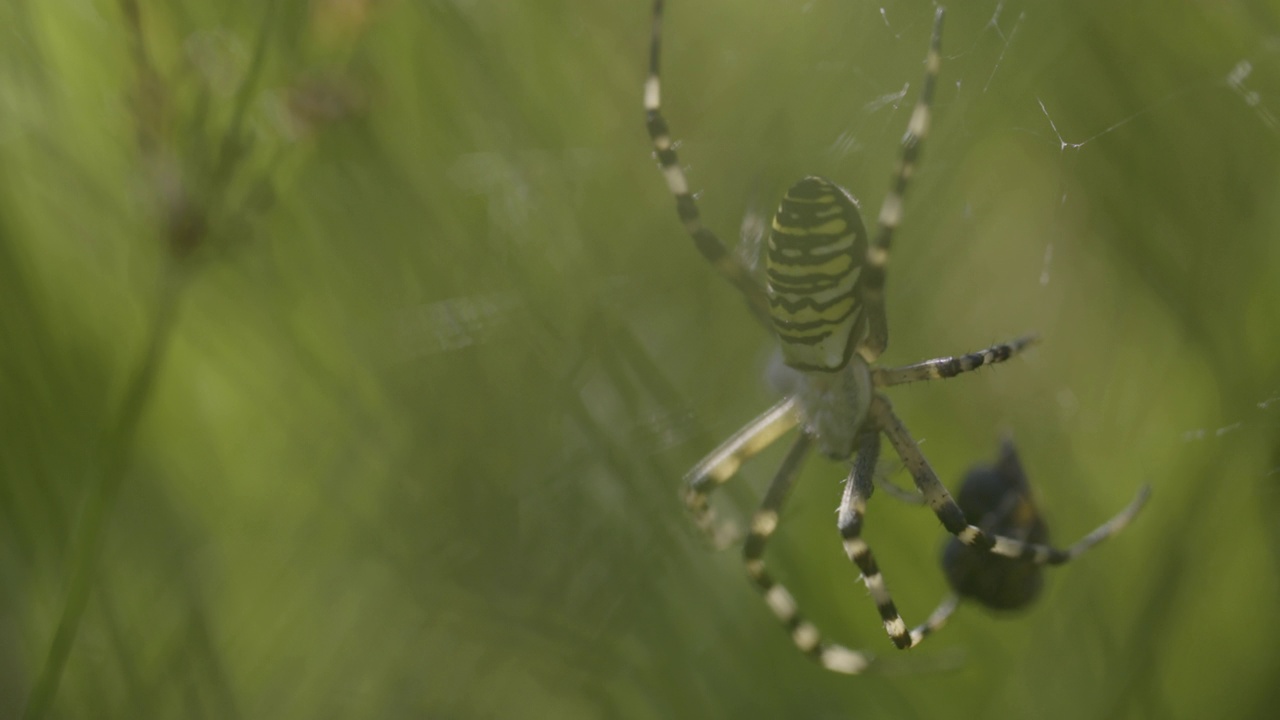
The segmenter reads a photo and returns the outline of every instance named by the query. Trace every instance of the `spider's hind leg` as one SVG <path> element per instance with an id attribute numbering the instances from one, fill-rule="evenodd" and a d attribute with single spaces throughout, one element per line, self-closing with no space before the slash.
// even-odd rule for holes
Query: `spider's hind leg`
<path id="1" fill-rule="evenodd" d="M 675 199 L 677 215 L 700 253 L 719 273 L 742 293 L 756 317 L 768 325 L 769 306 L 764 291 L 751 273 L 716 234 L 702 222 L 698 206 L 679 161 L 669 127 L 661 111 L 661 92 L 660 67 L 663 0 L 655 0 L 653 10 L 649 73 L 644 86 L 644 106 L 646 113 L 646 126 L 669 190 Z"/>
<path id="2" fill-rule="evenodd" d="M 877 222 L 878 230 L 868 247 L 864 274 L 860 283 L 862 300 L 869 320 L 869 334 L 859 348 L 859 353 L 869 362 L 873 362 L 887 347 L 888 331 L 884 300 L 884 290 L 886 271 L 893 234 L 901 222 L 906 189 L 918 163 L 920 150 L 928 134 L 933 96 L 941 64 L 940 48 L 944 11 L 942 7 L 937 7 L 929 48 L 925 62 L 925 72 L 919 97 L 914 108 L 902 141 L 902 151 L 898 167 L 891 181 L 890 189 L 883 201 Z"/>

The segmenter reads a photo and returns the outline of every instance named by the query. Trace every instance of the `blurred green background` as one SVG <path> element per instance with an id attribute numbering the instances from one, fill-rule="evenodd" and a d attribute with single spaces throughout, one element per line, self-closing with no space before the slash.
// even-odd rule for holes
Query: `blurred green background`
<path id="1" fill-rule="evenodd" d="M 884 657 L 879 676 L 828 675 L 798 655 L 744 578 L 736 552 L 711 553 L 687 524 L 677 495 L 684 470 L 776 397 L 763 379 L 772 343 L 684 236 L 645 136 L 641 101 L 650 23 L 648 1 L 324 0 L 238 3 L 10 0 L 0 17 L 0 717 L 103 718 L 926 717 L 1264 718 L 1280 701 L 1280 66 L 1280 10 L 1275 3 L 972 2 L 949 9 L 934 125 L 895 245 L 888 287 L 889 365 L 972 350 L 1034 329 L 1046 342 L 1022 359 L 967 378 L 891 390 L 895 406 L 949 484 L 1012 431 L 1058 542 L 1071 542 L 1152 482 L 1155 496 L 1132 528 L 1075 564 L 1052 572 L 1040 603 L 1012 619 L 964 607 L 944 632 L 912 653 L 893 652 L 833 530 L 843 468 L 821 459 L 808 464 L 769 556 L 806 611 L 836 639 Z M 933 8 L 926 2 L 672 0 L 666 23 L 664 106 L 708 223 L 731 242 L 763 217 L 790 182 L 812 172 L 842 181 L 875 216 L 917 91 Z M 921 620 L 945 589 L 935 561 L 944 536 L 932 514 L 878 496 L 866 531 L 908 622 Z M 746 513 L 781 455 L 771 451 L 751 466 L 722 509 Z"/>

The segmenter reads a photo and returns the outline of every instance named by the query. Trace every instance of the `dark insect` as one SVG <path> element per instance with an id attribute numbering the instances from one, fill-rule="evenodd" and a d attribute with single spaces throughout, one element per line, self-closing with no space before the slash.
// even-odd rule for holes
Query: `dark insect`
<path id="1" fill-rule="evenodd" d="M 1045 544 L 1049 542 L 1048 528 L 1033 500 L 1027 479 L 1012 443 L 1007 441 L 1002 444 L 999 457 L 993 465 L 976 465 L 967 474 L 956 497 L 967 521 L 988 533 L 1012 537 L 1028 543 Z M 963 598 L 970 599 L 995 610 L 1013 610 L 1025 607 L 1037 598 L 1043 586 L 1043 566 L 1023 559 L 1005 557 L 977 550 L 952 537 L 943 550 L 942 566 L 948 582 L 954 591 Z"/>

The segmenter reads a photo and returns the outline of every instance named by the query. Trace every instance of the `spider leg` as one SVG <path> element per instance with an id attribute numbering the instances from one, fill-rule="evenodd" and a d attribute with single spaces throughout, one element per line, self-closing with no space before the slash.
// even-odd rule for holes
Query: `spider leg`
<path id="1" fill-rule="evenodd" d="M 887 346 L 888 332 L 884 300 L 885 276 L 893 234 L 901 222 L 903 211 L 903 201 L 909 180 L 914 173 L 921 147 L 929 131 L 932 100 L 941 62 L 940 47 L 944 9 L 937 7 L 929 48 L 925 62 L 925 72 L 920 93 L 903 139 L 900 162 L 882 204 L 877 223 L 877 233 L 868 246 L 865 266 L 861 282 L 862 299 L 869 321 L 869 334 L 859 348 L 860 354 L 869 362 L 873 362 Z"/>
<path id="2" fill-rule="evenodd" d="M 768 541 L 778 526 L 782 506 L 812 445 L 812 436 L 803 430 L 794 442 L 785 460 L 773 479 L 759 508 L 752 519 L 749 534 L 743 549 L 743 561 L 748 574 L 770 609 L 786 630 L 800 651 L 829 670 L 845 674 L 859 674 L 866 670 L 872 659 L 872 655 L 823 640 L 819 629 L 800 614 L 794 597 L 784 586 L 776 582 L 767 571 L 764 556 Z"/>
<path id="3" fill-rule="evenodd" d="M 958 607 L 960 600 L 960 596 L 954 593 L 948 593 L 928 617 L 925 622 L 915 628 L 911 632 L 911 647 L 918 645 L 927 637 L 943 627 Z"/>
<path id="4" fill-rule="evenodd" d="M 923 624 L 909 631 L 898 611 L 868 544 L 860 537 L 867 503 L 874 489 L 874 473 L 880 450 L 879 431 L 862 434 L 852 471 L 847 481 L 838 513 L 838 526 L 846 554 L 861 572 L 862 580 L 876 605 L 885 629 L 893 643 L 900 649 L 907 649 L 917 645 L 943 625 L 958 606 L 959 598 L 950 594 Z"/>
<path id="5" fill-rule="evenodd" d="M 1151 491 L 1150 486 L 1145 484 L 1139 488 L 1138 493 L 1126 508 L 1089 533 L 1067 549 L 1065 562 L 1075 558 L 1087 551 L 1102 541 L 1116 534 L 1125 528 L 1142 508 L 1149 497 Z"/>
<path id="6" fill-rule="evenodd" d="M 924 498 L 917 491 L 911 490 L 901 487 L 893 481 L 889 479 L 888 475 L 877 473 L 875 480 L 875 485 L 887 495 L 900 502 L 911 505 L 924 505 Z"/>
<path id="7" fill-rule="evenodd" d="M 716 270 L 742 293 L 758 319 L 768 325 L 769 309 L 768 301 L 762 287 L 756 282 L 751 273 L 716 234 L 702 223 L 699 210 L 679 161 L 668 125 L 661 113 L 660 66 L 661 30 L 664 0 L 654 0 L 649 73 L 644 90 L 644 105 L 646 112 L 646 126 L 669 190 L 675 198 L 677 214 L 701 254 Z"/>
<path id="8" fill-rule="evenodd" d="M 735 534 L 731 526 L 718 524 L 709 503 L 709 496 L 718 487 L 735 476 L 744 462 L 762 451 L 798 424 L 799 419 L 795 411 L 796 399 L 788 396 L 742 428 L 686 473 L 684 499 L 696 525 L 715 547 L 725 547 Z"/>
<path id="9" fill-rule="evenodd" d="M 1070 547 L 1064 550 L 1043 544 L 1031 543 L 1004 536 L 986 533 L 981 528 L 967 523 L 963 512 L 940 481 L 903 424 L 893 411 L 888 400 L 877 393 L 872 400 L 868 416 L 886 436 L 911 473 L 926 502 L 947 531 L 969 546 L 999 555 L 1044 565 L 1061 565 L 1077 557 L 1103 540 L 1121 531 L 1140 511 L 1150 494 L 1149 485 L 1141 487 L 1133 501 L 1123 510 Z"/>
<path id="10" fill-rule="evenodd" d="M 895 368 L 873 368 L 872 373 L 873 381 L 876 387 L 885 387 L 926 380 L 946 379 L 990 365 L 1003 362 L 1019 354 L 1026 348 L 1039 342 L 1039 336 L 1027 335 L 1004 344 L 997 344 L 983 350 L 959 356 L 937 358 Z"/>

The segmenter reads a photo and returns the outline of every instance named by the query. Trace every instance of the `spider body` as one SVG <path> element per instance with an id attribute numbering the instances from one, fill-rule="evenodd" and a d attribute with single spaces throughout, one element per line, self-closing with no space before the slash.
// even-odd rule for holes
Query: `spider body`
<path id="1" fill-rule="evenodd" d="M 797 182 L 786 192 L 771 223 L 765 257 L 766 294 L 772 328 L 779 340 L 784 363 L 801 374 L 794 388 L 806 429 L 817 439 L 819 451 L 831 459 L 846 460 L 854 454 L 856 436 L 866 416 L 873 391 L 869 365 L 855 350 L 866 340 L 869 330 L 859 283 L 866 258 L 867 233 L 855 200 L 847 190 L 824 178 L 811 175 Z"/>
<path id="2" fill-rule="evenodd" d="M 867 233 L 855 200 L 846 190 L 826 179 L 811 175 L 794 184 L 784 196 L 770 226 L 766 256 L 766 289 L 772 326 L 780 342 L 785 363 L 800 371 L 835 372 L 847 366 L 856 348 L 867 338 L 868 326 L 859 284 L 867 253 Z"/>
<path id="3" fill-rule="evenodd" d="M 819 452 L 833 460 L 847 460 L 856 452 L 856 439 L 865 422 L 874 390 L 870 368 L 864 360 L 854 354 L 843 367 L 830 371 L 802 371 L 793 388 L 798 413 L 806 431 L 816 439 Z"/>
<path id="4" fill-rule="evenodd" d="M 958 604 L 958 595 L 948 596 L 924 623 L 910 630 L 898 612 L 862 530 L 883 434 L 913 476 L 920 498 L 969 554 L 951 562 L 960 576 L 988 573 L 982 559 L 994 554 L 1033 567 L 1064 563 L 1123 528 L 1146 501 L 1145 490 L 1120 514 L 1065 551 L 1039 543 L 1032 532 L 1016 538 L 994 533 L 1012 526 L 998 522 L 989 530 L 969 519 L 939 479 L 880 389 L 913 381 L 944 379 L 1009 359 L 1034 342 L 1031 336 L 962 356 L 939 358 L 896 368 L 883 368 L 873 365 L 887 345 L 888 334 L 884 301 L 885 270 L 893 236 L 902 219 L 903 199 L 929 125 L 931 100 L 939 69 L 943 9 L 937 8 L 919 97 L 903 137 L 901 158 L 877 217 L 875 235 L 868 234 L 853 196 L 834 182 L 815 176 L 804 177 L 785 193 L 769 231 L 763 287 L 711 229 L 704 225 L 661 110 L 660 55 L 663 0 L 654 0 L 649 75 L 643 87 L 647 129 L 679 219 L 706 261 L 742 294 L 752 312 L 778 339 L 784 362 L 799 373 L 789 394 L 723 443 L 686 474 L 684 500 L 698 527 L 717 545 L 728 535 L 710 508 L 709 494 L 736 475 L 743 463 L 798 426 L 799 431 L 751 521 L 742 556 L 748 576 L 800 651 L 830 670 L 854 675 L 869 668 L 870 654 L 824 640 L 818 629 L 801 615 L 793 595 L 767 572 L 764 551 L 780 520 L 781 509 L 806 458 L 815 445 L 826 456 L 851 463 L 837 517 L 837 527 L 848 559 L 857 568 L 894 646 L 912 648 L 945 623 Z"/>

